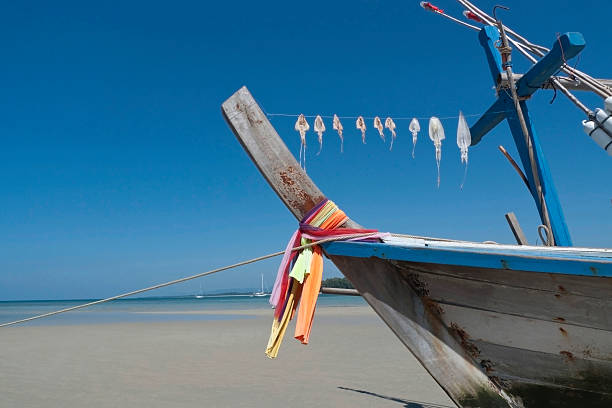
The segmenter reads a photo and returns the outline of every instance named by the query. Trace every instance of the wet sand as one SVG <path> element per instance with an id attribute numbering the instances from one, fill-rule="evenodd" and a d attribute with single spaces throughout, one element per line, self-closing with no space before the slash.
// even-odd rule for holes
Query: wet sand
<path id="1" fill-rule="evenodd" d="M 13 407 L 290 407 L 455 407 L 448 397 L 368 306 L 352 307 L 322 307 L 318 308 L 309 345 L 304 347 L 292 338 L 293 321 L 276 360 L 269 360 L 264 353 L 271 322 L 271 310 L 232 310 L 231 314 L 247 317 L 231 320 L 182 321 L 35 326 L 18 326 L 0 329 L 0 407 Z"/>

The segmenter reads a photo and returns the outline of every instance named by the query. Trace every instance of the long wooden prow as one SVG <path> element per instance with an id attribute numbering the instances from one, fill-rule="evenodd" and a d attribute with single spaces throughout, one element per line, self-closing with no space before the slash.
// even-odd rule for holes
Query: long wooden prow
<path id="1" fill-rule="evenodd" d="M 222 104 L 222 112 L 225 119 L 243 147 L 269 184 L 297 219 L 302 219 L 305 214 L 323 199 L 324 195 L 299 165 L 249 91 L 246 87 L 242 87 Z M 358 224 L 349 219 L 343 226 L 349 228 L 361 228 Z"/>

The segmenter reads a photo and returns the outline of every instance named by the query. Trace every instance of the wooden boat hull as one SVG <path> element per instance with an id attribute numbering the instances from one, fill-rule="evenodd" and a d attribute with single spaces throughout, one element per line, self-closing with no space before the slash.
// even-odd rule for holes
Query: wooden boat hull
<path id="1" fill-rule="evenodd" d="M 473 366 L 480 369 L 519 406 L 536 407 L 612 407 L 612 343 L 611 320 L 607 315 L 612 299 L 612 279 L 606 278 L 504 270 L 390 260 L 381 258 L 334 255 L 342 252 L 342 243 L 326 248 L 331 258 L 410 350 L 421 347 L 419 340 L 397 328 L 415 329 L 410 326 L 417 325 L 435 336 L 429 343 L 448 342 L 445 333 L 450 333 L 468 355 Z M 490 399 L 486 387 L 482 392 L 457 397 L 459 406 L 509 406 Z"/>
<path id="2" fill-rule="evenodd" d="M 324 244 L 324 251 L 353 284 L 366 300 L 455 402 L 462 407 L 612 407 L 612 325 L 606 314 L 612 301 L 612 250 L 569 249 L 492 245 L 422 238 L 393 237 L 384 243 L 335 242 Z M 223 115 L 240 142 L 265 178 L 296 218 L 300 219 L 325 196 L 301 169 L 247 89 L 243 87 L 222 104 Z M 360 227 L 356 222 L 349 220 L 345 227 Z"/>

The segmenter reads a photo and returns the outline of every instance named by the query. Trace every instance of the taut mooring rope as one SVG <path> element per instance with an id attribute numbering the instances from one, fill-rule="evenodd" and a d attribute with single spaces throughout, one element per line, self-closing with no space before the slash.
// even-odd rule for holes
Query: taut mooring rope
<path id="1" fill-rule="evenodd" d="M 39 315 L 34 316 L 27 318 L 0 324 L 0 327 L 5 327 L 59 314 L 100 304 L 127 297 L 149 291 L 169 286 L 212 274 L 242 266 L 278 256 L 283 255 L 285 251 L 276 252 L 244 261 L 197 274 L 166 282 L 103 299 Z M 364 238 L 369 236 L 376 235 L 376 233 L 356 233 L 315 241 L 292 249 L 292 251 L 299 251 L 303 249 L 328 242 L 343 240 L 348 240 L 358 238 Z"/>

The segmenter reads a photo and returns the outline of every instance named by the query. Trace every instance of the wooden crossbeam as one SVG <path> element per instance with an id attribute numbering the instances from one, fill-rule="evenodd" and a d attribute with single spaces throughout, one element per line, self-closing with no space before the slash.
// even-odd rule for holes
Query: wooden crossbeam
<path id="1" fill-rule="evenodd" d="M 507 103 L 503 98 L 499 98 L 478 120 L 470 129 L 471 139 L 471 145 L 473 146 L 480 142 L 483 136 L 484 136 L 506 118 L 506 110 L 510 108 Z"/>
<path id="2" fill-rule="evenodd" d="M 556 77 L 562 85 L 571 91 L 584 91 L 593 92 L 592 88 L 588 86 L 583 82 L 571 79 L 571 78 L 563 76 L 564 77 Z M 503 71 L 497 81 L 498 87 L 504 88 L 508 87 L 509 82 L 506 73 Z M 612 90 L 612 79 L 595 79 L 599 82 L 606 86 Z M 553 85 L 549 81 L 545 81 L 540 87 L 540 89 L 554 89 Z M 513 77 L 517 83 L 523 76 L 523 74 L 514 74 Z"/>
<path id="3" fill-rule="evenodd" d="M 550 51 L 540 60 L 530 68 L 517 83 L 517 92 L 519 97 L 529 97 L 534 93 L 553 75 L 558 71 L 566 61 L 578 55 L 584 48 L 586 44 L 582 34 L 577 32 L 570 32 L 562 35 L 554 43 Z"/>
<path id="4" fill-rule="evenodd" d="M 530 96 L 548 82 L 549 78 L 556 73 L 565 62 L 579 54 L 585 48 L 585 42 L 581 33 L 566 33 L 559 37 L 553 45 L 552 49 L 526 73 L 520 76 L 516 86 L 519 97 L 526 98 Z M 479 32 L 479 40 L 486 52 L 486 56 L 493 79 L 497 86 L 501 82 L 507 86 L 507 77 L 502 68 L 502 61 L 496 45 L 500 38 L 498 30 L 492 26 L 486 26 Z M 487 133 L 493 129 L 508 115 L 506 103 L 502 101 L 504 94 L 500 94 L 499 98 L 471 128 L 472 145 L 476 145 Z M 506 83 L 501 81 L 506 77 Z"/>

